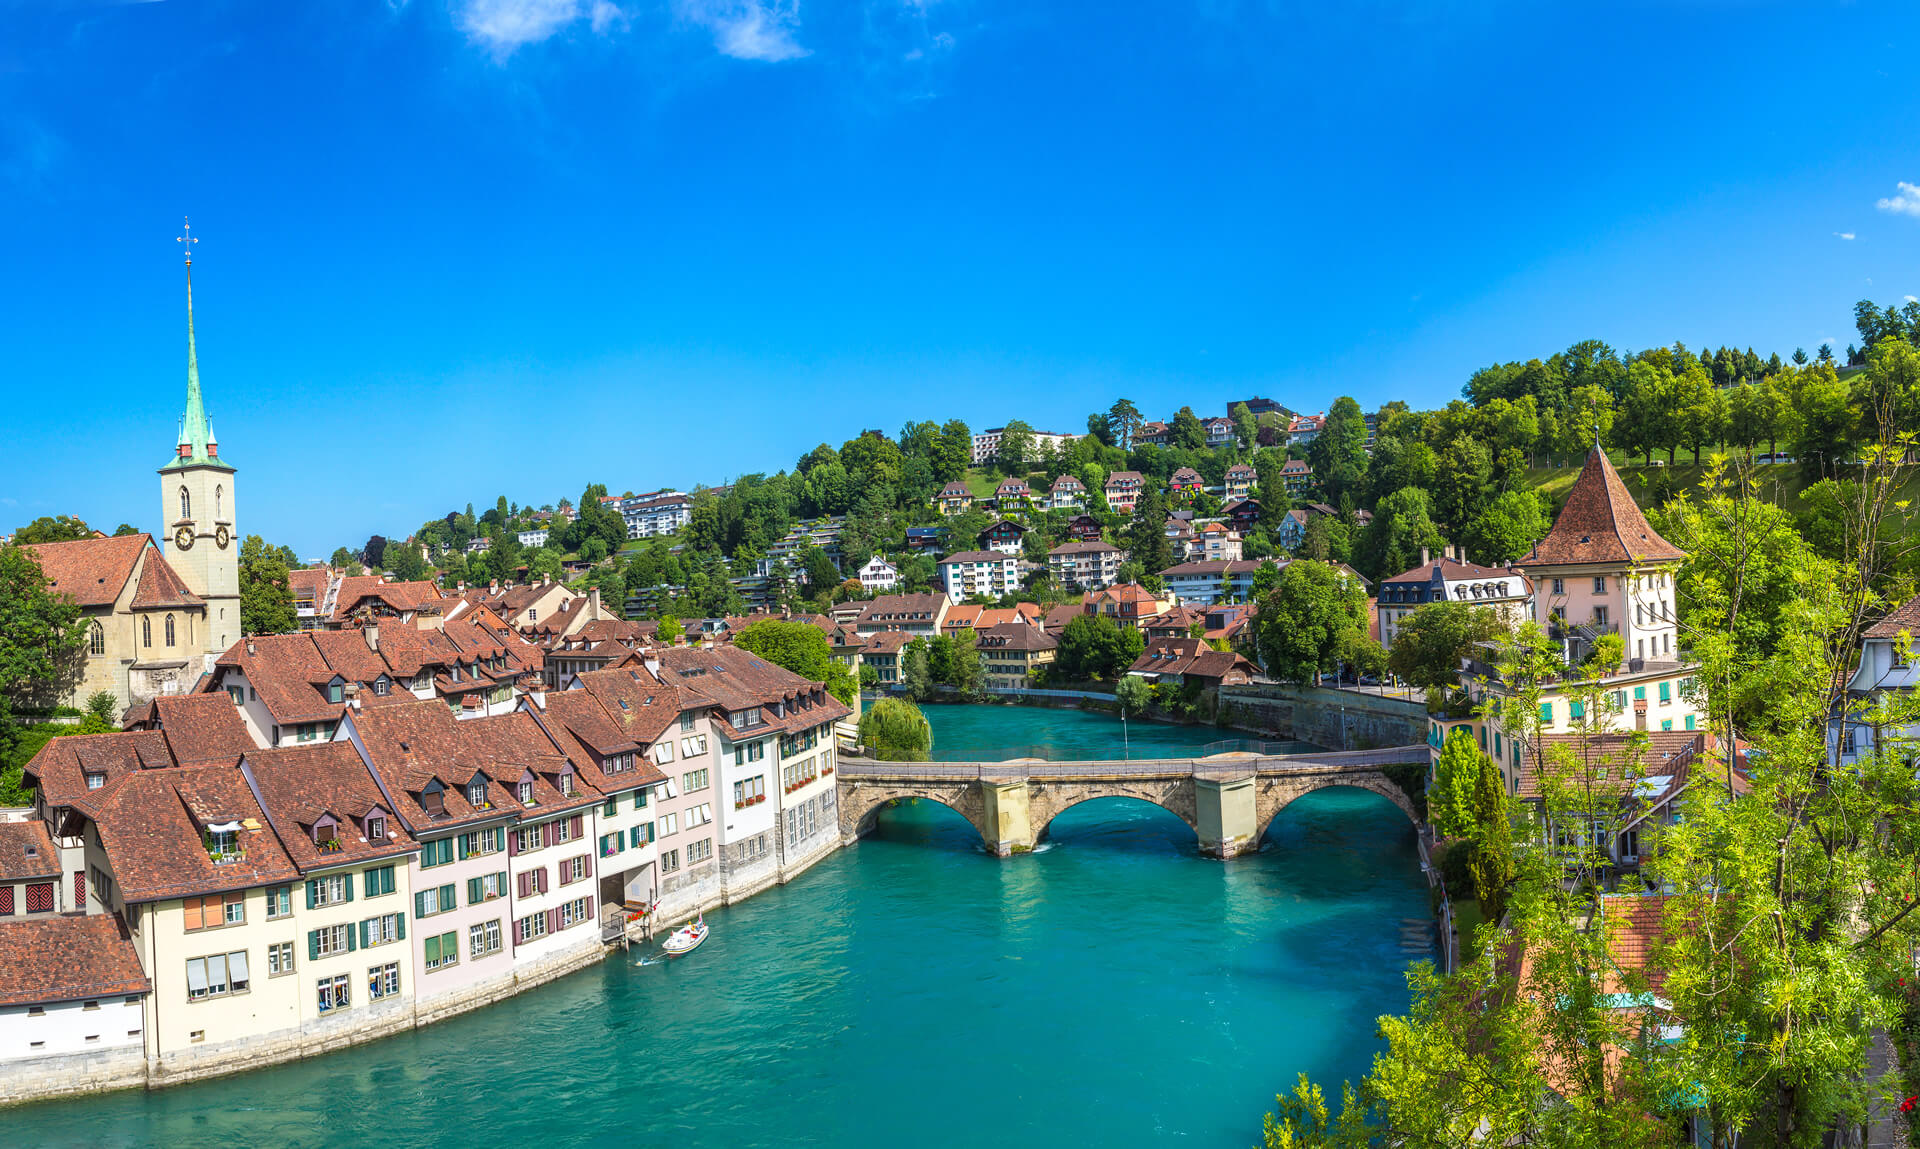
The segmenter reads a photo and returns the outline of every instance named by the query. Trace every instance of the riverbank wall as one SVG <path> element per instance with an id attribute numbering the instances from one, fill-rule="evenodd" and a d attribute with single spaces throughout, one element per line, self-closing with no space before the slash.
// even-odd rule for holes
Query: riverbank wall
<path id="1" fill-rule="evenodd" d="M 815 833 L 767 854 L 759 864 L 735 867 L 712 863 L 689 875 L 689 880 L 663 893 L 657 911 L 648 919 L 626 922 L 624 933 L 608 938 L 599 934 L 497 977 L 440 995 L 381 1003 L 277 1032 L 179 1050 L 148 1052 L 139 1043 L 94 1051 L 0 1061 L 0 1107 L 135 1088 L 157 1089 L 275 1066 L 394 1036 L 495 1004 L 616 957 L 710 909 L 736 904 L 797 878 L 842 847 L 836 809 Z"/>

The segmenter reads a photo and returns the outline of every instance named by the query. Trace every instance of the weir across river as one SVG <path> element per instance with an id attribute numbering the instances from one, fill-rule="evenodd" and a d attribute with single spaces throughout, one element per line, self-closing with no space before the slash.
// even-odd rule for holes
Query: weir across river
<path id="1" fill-rule="evenodd" d="M 1070 807 L 1100 797 L 1129 797 L 1157 805 L 1180 817 L 1196 832 L 1202 854 L 1223 859 L 1255 850 L 1272 819 L 1294 799 L 1316 790 L 1337 786 L 1368 790 L 1389 799 L 1418 826 L 1421 821 L 1410 797 L 1383 771 L 1400 763 L 1427 764 L 1430 752 L 1424 743 L 1378 750 L 1276 754 L 1229 752 L 1207 757 L 1120 761 L 1048 761 L 1030 758 L 995 762 L 881 762 L 849 757 L 840 759 L 837 778 L 841 836 L 848 843 L 872 832 L 880 811 L 890 800 L 921 797 L 953 808 L 975 828 L 990 851 L 1002 856 L 1029 851 L 1044 839 L 1052 819 Z"/>

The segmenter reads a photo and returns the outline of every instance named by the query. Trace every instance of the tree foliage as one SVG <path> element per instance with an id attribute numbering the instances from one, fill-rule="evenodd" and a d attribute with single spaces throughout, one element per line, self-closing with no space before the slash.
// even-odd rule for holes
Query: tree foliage
<path id="1" fill-rule="evenodd" d="M 933 741 L 931 727 L 921 710 L 913 702 L 897 698 L 883 698 L 874 702 L 862 715 L 859 725 L 859 740 L 875 758 L 885 761 L 925 761 L 929 759 Z"/>
<path id="2" fill-rule="evenodd" d="M 242 633 L 250 636 L 291 633 L 299 627 L 290 586 L 290 571 L 284 555 L 278 548 L 268 546 L 258 534 L 251 534 L 243 539 L 239 556 L 238 575 Z"/>
<path id="3" fill-rule="evenodd" d="M 735 637 L 734 644 L 808 680 L 823 683 L 830 694 L 843 703 L 852 705 L 857 697 L 858 687 L 849 670 L 833 658 L 831 645 L 823 631 L 809 623 L 766 619 L 750 624 Z"/>
<path id="4" fill-rule="evenodd" d="M 1253 620 L 1254 644 L 1269 674 L 1299 684 L 1313 684 L 1341 662 L 1354 656 L 1367 640 L 1366 593 L 1358 581 L 1336 566 L 1309 560 L 1296 560 L 1282 569 L 1277 584 L 1258 599 L 1259 609 Z"/>

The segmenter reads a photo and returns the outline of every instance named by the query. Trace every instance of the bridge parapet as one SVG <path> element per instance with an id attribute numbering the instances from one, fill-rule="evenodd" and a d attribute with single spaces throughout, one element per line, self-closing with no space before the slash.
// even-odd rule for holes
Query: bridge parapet
<path id="1" fill-rule="evenodd" d="M 1294 797 L 1336 784 L 1370 790 L 1396 803 L 1417 826 L 1419 820 L 1409 797 L 1380 772 L 1385 765 L 1428 762 L 1425 743 L 1379 750 L 1278 755 L 1231 753 L 1211 757 L 1115 761 L 881 762 L 842 757 L 836 774 L 843 840 L 851 841 L 870 832 L 881 806 L 900 797 L 924 797 L 955 809 L 975 827 L 990 850 L 1003 856 L 1030 850 L 1044 837 L 1053 818 L 1077 803 L 1099 797 L 1133 797 L 1164 807 L 1194 828 L 1203 853 L 1223 858 L 1256 849 L 1268 824 Z"/>

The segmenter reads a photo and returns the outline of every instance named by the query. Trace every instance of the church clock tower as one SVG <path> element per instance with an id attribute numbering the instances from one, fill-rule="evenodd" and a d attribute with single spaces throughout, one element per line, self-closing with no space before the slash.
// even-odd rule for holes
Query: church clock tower
<path id="1" fill-rule="evenodd" d="M 165 558 L 191 591 L 207 602 L 206 650 L 222 653 L 241 637 L 236 520 L 235 467 L 219 456 L 217 443 L 204 409 L 197 363 L 191 296 L 191 244 L 196 243 L 190 233 L 179 238 L 187 251 L 187 398 L 174 457 L 159 470 L 161 493 L 161 545 Z"/>

